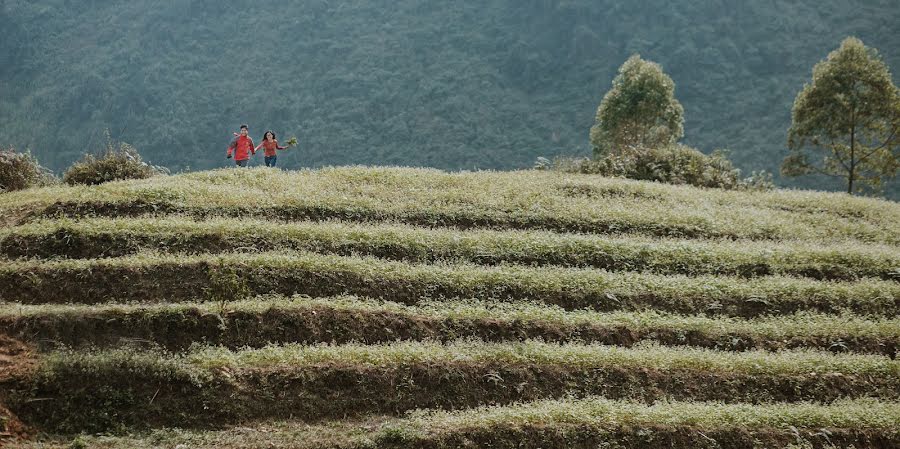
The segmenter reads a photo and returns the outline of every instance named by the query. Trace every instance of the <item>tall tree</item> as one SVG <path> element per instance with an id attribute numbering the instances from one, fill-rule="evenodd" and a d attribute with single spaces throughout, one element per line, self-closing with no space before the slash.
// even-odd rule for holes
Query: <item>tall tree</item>
<path id="1" fill-rule="evenodd" d="M 620 153 L 641 148 L 652 148 L 674 144 L 683 136 L 684 109 L 674 96 L 675 83 L 662 69 L 660 65 L 653 62 L 644 60 L 638 55 L 633 55 L 622 65 L 610 91 L 605 95 L 598 108 L 595 123 L 590 132 L 590 140 L 593 147 L 595 156 L 600 157 L 610 153 Z"/>
<path id="2" fill-rule="evenodd" d="M 900 165 L 900 154 L 897 150 L 900 143 L 900 90 L 893 84 L 889 70 L 875 49 L 867 47 L 857 38 L 849 37 L 824 60 L 814 66 L 812 83 L 806 84 L 795 99 L 788 141 L 790 153 L 783 162 L 781 170 L 784 176 L 798 176 L 816 173 L 846 179 L 848 193 L 863 191 L 867 187 L 879 192 L 885 179 L 895 176 Z"/>

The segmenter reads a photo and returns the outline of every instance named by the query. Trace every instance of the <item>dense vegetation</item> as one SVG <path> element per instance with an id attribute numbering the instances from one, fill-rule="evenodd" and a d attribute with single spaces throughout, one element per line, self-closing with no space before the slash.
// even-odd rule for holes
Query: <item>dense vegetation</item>
<path id="1" fill-rule="evenodd" d="M 619 2 L 607 0 L 462 2 L 361 0 L 347 2 L 305 1 L 93 1 L 86 4 L 64 0 L 0 1 L 0 119 L 4 127 L 0 145 L 32 150 L 40 162 L 58 171 L 102 145 L 102 130 L 109 128 L 115 139 L 133 144 L 150 162 L 177 170 L 224 166 L 224 149 L 233 130 L 246 121 L 256 139 L 265 128 L 300 137 L 300 147 L 285 152 L 278 161 L 287 168 L 333 164 L 421 165 L 452 169 L 528 167 L 537 156 L 590 155 L 588 135 L 599 103 L 619 67 L 633 52 L 660 63 L 676 84 L 675 94 L 685 108 L 685 142 L 706 152 L 727 147 L 739 169 L 776 171 L 785 154 L 792 102 L 818 62 L 850 34 L 882 52 L 889 67 L 900 68 L 899 8 L 889 0 L 770 2 L 715 0 Z M 840 189 L 820 179 L 782 180 L 778 183 Z M 887 192 L 897 199 L 897 181 Z"/>
<path id="2" fill-rule="evenodd" d="M 118 180 L 137 179 L 145 179 L 158 174 L 161 170 L 144 162 L 138 152 L 128 144 L 112 142 L 107 131 L 107 143 L 103 152 L 96 155 L 92 153 L 85 154 L 82 158 L 67 169 L 63 174 L 62 181 L 71 185 L 82 184 L 95 185 Z"/>
<path id="3" fill-rule="evenodd" d="M 321 449 L 430 447 L 627 448 L 895 448 L 900 441 L 895 423 L 900 415 L 900 209 L 895 202 L 823 192 L 741 191 L 676 186 L 555 171 L 449 173 L 431 169 L 346 167 L 316 170 L 226 169 L 88 185 L 58 185 L 5 193 L 0 211 L 0 411 L 0 444 L 16 447 L 304 447 Z"/>
<path id="4" fill-rule="evenodd" d="M 38 162 L 31 154 L 18 152 L 13 148 L 6 149 L 0 147 L 0 193 L 7 192 L 45 185 L 53 184 L 56 180 L 50 172 L 45 168 L 41 166 Z"/>

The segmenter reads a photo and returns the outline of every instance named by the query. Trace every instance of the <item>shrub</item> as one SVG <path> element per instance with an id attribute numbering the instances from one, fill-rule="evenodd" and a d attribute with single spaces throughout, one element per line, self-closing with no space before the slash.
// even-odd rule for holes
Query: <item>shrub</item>
<path id="1" fill-rule="evenodd" d="M 608 160 L 618 163 L 612 167 L 624 176 L 634 179 L 655 181 L 672 184 L 688 184 L 696 186 L 732 189 L 737 187 L 739 183 L 740 170 L 736 169 L 727 158 L 724 151 L 718 150 L 708 156 L 697 150 L 683 145 L 675 145 L 647 151 L 639 151 Z"/>
<path id="2" fill-rule="evenodd" d="M 733 189 L 767 190 L 773 188 L 771 174 L 764 172 L 755 172 L 748 178 L 740 179 L 741 172 L 728 159 L 726 150 L 716 150 L 710 156 L 688 146 L 677 144 L 659 148 L 634 150 L 616 154 L 609 154 L 599 159 L 577 158 L 559 158 L 550 163 L 539 161 L 535 168 L 559 170 L 565 172 L 591 174 L 651 181 L 672 184 L 685 184 L 702 187 Z"/>
<path id="3" fill-rule="evenodd" d="M 49 184 L 54 181 L 54 177 L 50 171 L 39 165 L 38 161 L 29 153 L 18 153 L 13 148 L 5 149 L 0 148 L 0 192 L 19 190 L 31 187 Z"/>
<path id="4" fill-rule="evenodd" d="M 760 191 L 771 190 L 775 188 L 775 186 L 772 173 L 764 170 L 756 171 L 751 172 L 751 176 L 744 178 L 741 182 L 740 188 L 747 190 L 753 190 Z"/>
<path id="5" fill-rule="evenodd" d="M 67 169 L 63 176 L 63 181 L 71 185 L 80 184 L 95 185 L 117 180 L 136 179 L 145 179 L 164 172 L 164 168 L 153 166 L 143 161 L 136 149 L 126 143 L 114 143 L 107 134 L 107 145 L 103 152 L 98 156 L 87 154 L 80 160 Z"/>

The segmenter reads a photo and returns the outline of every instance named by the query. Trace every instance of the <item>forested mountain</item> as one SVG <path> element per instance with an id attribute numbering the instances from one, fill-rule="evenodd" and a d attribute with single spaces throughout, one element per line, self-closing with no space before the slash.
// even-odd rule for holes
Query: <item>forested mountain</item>
<path id="1" fill-rule="evenodd" d="M 588 0 L 507 0 L 475 1 L 372 0 L 233 1 L 203 0 L 0 0 L 0 146 L 28 147 L 46 165 L 60 170 L 84 153 L 99 148 L 106 128 L 117 139 L 134 144 L 149 161 L 178 170 L 225 166 L 224 150 L 232 132 L 243 122 L 249 123 L 255 140 L 269 127 L 285 137 L 297 134 L 301 145 L 280 158 L 285 168 L 337 164 L 420 165 L 451 169 L 528 167 L 537 156 L 589 155 L 588 132 L 598 105 L 619 66 L 633 52 L 660 63 L 676 83 L 676 95 L 685 107 L 685 142 L 704 151 L 727 147 L 740 169 L 776 171 L 785 151 L 791 106 L 799 89 L 810 79 L 812 67 L 851 34 L 878 49 L 894 72 L 900 67 L 900 8 L 895 0 L 773 0 L 748 2 L 736 0 L 632 1 Z M 819 188 L 834 187 L 808 178 L 802 185 Z M 895 180 L 889 196 L 898 198 Z"/>

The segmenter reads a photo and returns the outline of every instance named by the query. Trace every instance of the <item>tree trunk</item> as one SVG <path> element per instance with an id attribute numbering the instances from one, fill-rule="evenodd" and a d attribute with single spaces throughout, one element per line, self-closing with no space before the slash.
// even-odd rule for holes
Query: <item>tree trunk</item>
<path id="1" fill-rule="evenodd" d="M 853 194 L 853 187 L 856 164 L 855 155 L 855 126 L 851 127 L 850 140 L 851 153 L 850 156 L 850 164 L 848 178 L 848 194 Z"/>

